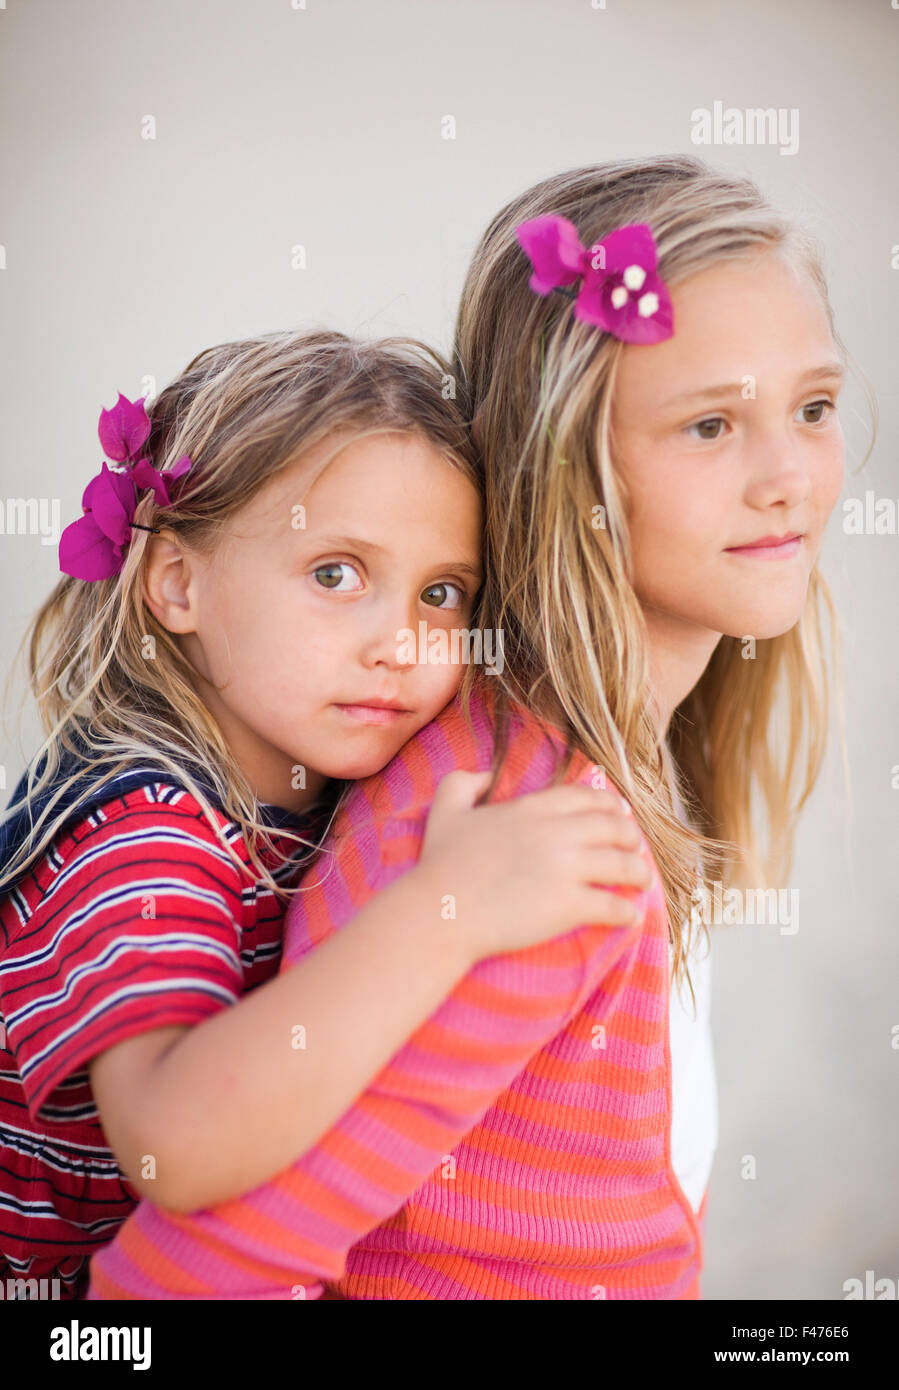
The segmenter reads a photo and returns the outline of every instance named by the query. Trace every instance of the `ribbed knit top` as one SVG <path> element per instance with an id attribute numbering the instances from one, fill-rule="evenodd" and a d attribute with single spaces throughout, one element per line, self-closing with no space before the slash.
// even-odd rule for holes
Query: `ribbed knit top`
<path id="1" fill-rule="evenodd" d="M 467 974 L 320 1141 L 284 1172 L 240 1199 L 188 1217 L 165 1213 L 144 1201 L 91 1264 L 91 1298 L 286 1299 L 320 1296 L 324 1282 L 349 1299 L 698 1299 L 702 1244 L 699 1221 L 672 1168 L 670 1145 L 672 1081 L 669 1035 L 669 933 L 664 897 L 657 871 L 651 891 L 635 896 L 642 910 L 635 927 L 589 923 L 538 946 L 482 960 Z M 370 896 L 415 865 L 436 785 L 452 769 L 489 769 L 494 739 L 486 698 L 474 696 L 470 729 L 456 700 L 413 738 L 382 773 L 357 783 L 332 828 L 330 869 L 315 864 L 288 915 L 285 967 L 350 922 Z M 516 709 L 496 801 L 548 786 L 563 742 L 558 733 Z M 597 770 L 577 754 L 564 780 L 591 783 Z"/>

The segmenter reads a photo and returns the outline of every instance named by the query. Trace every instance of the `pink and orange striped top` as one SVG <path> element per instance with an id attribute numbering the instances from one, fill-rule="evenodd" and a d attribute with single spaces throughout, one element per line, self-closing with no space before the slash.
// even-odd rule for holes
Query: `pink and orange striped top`
<path id="1" fill-rule="evenodd" d="M 463 979 L 322 1139 L 288 1169 L 239 1199 L 189 1216 L 167 1213 L 144 1201 L 92 1261 L 89 1299 L 291 1299 L 320 1296 L 325 1284 L 349 1299 L 698 1299 L 705 1197 L 698 1218 L 671 1168 L 668 921 L 658 874 L 636 927 L 586 925 L 544 944 L 482 961 Z M 382 773 L 355 785 L 332 829 L 333 865 L 326 874 L 319 863 L 289 912 L 284 962 L 288 966 L 348 922 L 372 895 L 416 863 L 435 786 L 452 769 L 489 769 L 494 741 L 486 694 L 472 698 L 470 729 L 457 699 L 414 737 Z M 496 801 L 548 786 L 562 744 L 561 735 L 516 709 Z M 590 783 L 596 770 L 577 754 L 564 780 Z"/>

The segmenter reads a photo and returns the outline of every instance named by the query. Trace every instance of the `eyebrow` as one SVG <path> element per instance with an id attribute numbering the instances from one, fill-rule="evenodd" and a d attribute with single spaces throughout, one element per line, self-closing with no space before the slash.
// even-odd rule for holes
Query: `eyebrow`
<path id="1" fill-rule="evenodd" d="M 744 388 L 743 382 L 718 385 L 676 395 L 668 399 L 661 408 L 665 409 L 673 405 L 679 405 L 696 400 L 714 400 L 731 398 L 735 395 L 741 395 Z M 799 386 L 821 380 L 838 380 L 842 382 L 845 376 L 845 370 L 840 362 L 834 361 L 809 370 L 796 381 Z"/>
<path id="2" fill-rule="evenodd" d="M 343 547 L 384 555 L 389 553 L 387 548 L 376 543 L 356 537 L 328 535 L 315 537 L 316 546 L 334 546 L 338 548 Z M 483 576 L 480 568 L 460 560 L 453 560 L 445 563 L 432 566 L 435 571 L 449 570 L 453 569 L 467 573 L 473 578 L 480 580 Z"/>

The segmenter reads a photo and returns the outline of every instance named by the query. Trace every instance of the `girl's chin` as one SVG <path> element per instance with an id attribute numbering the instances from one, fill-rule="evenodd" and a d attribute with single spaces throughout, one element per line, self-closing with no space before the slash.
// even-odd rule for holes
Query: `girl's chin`
<path id="1" fill-rule="evenodd" d="M 739 639 L 753 637 L 759 640 L 769 640 L 789 632 L 800 620 L 805 609 L 808 591 L 808 574 L 784 578 L 776 584 L 767 584 L 760 582 L 749 592 L 733 594 L 733 603 L 726 602 L 728 596 L 720 595 L 721 605 L 720 622 L 716 628 L 724 634 Z M 763 566 L 767 570 L 774 570 L 773 566 Z"/>
<path id="2" fill-rule="evenodd" d="M 391 752 L 389 756 L 376 759 L 353 761 L 336 765 L 333 770 L 327 773 L 328 777 L 339 780 L 358 781 L 379 774 L 391 762 L 396 753 Z"/>
<path id="3" fill-rule="evenodd" d="M 802 615 L 803 607 L 799 606 L 794 609 L 782 610 L 776 614 L 768 612 L 762 617 L 756 613 L 747 613 L 745 620 L 741 622 L 733 619 L 722 625 L 721 630 L 724 635 L 743 641 L 752 638 L 759 640 L 769 640 L 783 635 L 796 626 Z"/>
<path id="4" fill-rule="evenodd" d="M 322 770 L 327 777 L 340 780 L 357 781 L 380 773 L 394 758 L 406 740 L 402 740 L 396 743 L 383 743 L 381 747 L 368 754 L 357 753 L 354 757 L 335 758 L 332 764 Z"/>

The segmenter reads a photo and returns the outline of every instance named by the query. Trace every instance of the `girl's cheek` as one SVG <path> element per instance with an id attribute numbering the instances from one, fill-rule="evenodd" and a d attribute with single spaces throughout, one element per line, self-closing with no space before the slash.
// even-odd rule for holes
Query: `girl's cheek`
<path id="1" fill-rule="evenodd" d="M 816 489 L 819 506 L 825 519 L 830 515 L 836 505 L 842 491 L 844 483 L 844 454 L 841 447 L 839 452 L 834 454 L 828 462 L 828 465 L 819 476 L 818 485 Z"/>
<path id="2" fill-rule="evenodd" d="M 440 701 L 448 701 L 456 694 L 461 684 L 465 669 L 464 663 L 460 662 L 444 666 L 439 682 L 435 683 L 435 691 Z"/>

